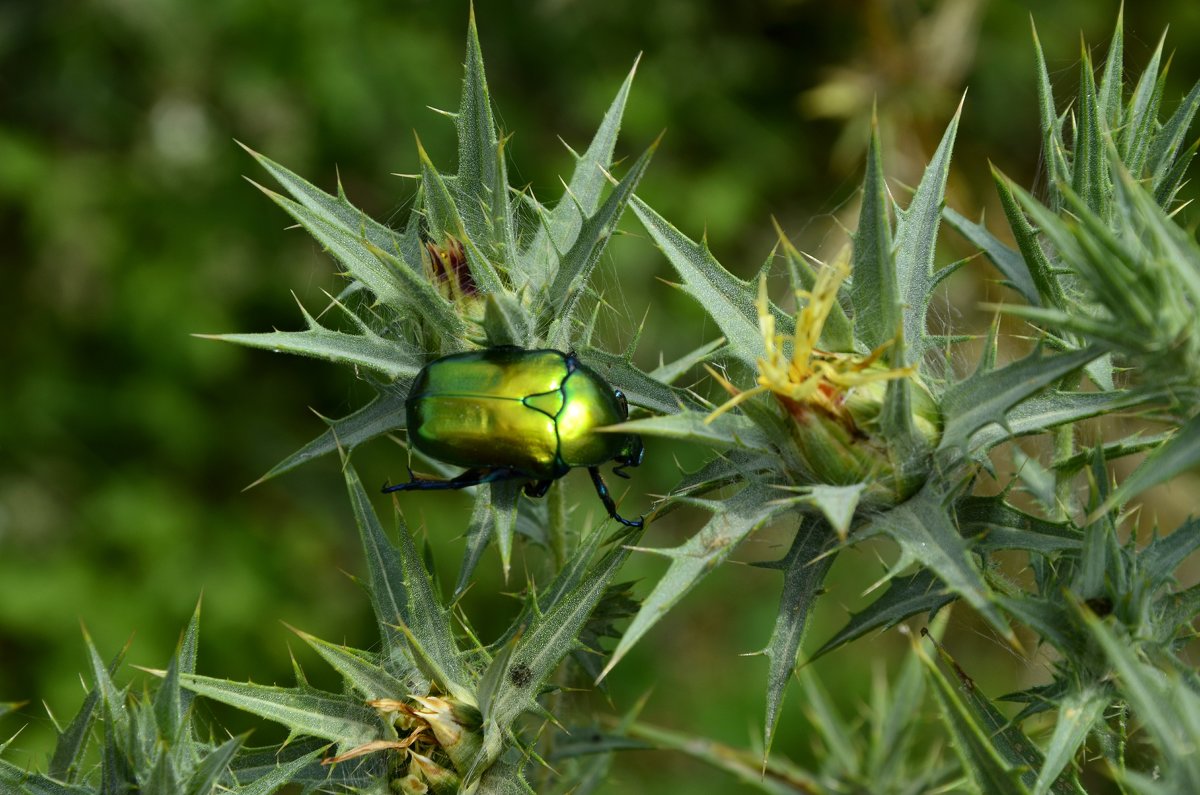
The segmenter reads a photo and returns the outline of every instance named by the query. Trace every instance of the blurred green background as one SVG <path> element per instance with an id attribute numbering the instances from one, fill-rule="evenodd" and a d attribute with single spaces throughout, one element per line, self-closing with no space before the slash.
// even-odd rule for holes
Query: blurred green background
<path id="1" fill-rule="evenodd" d="M 426 107 L 456 107 L 467 14 L 466 2 L 402 0 L 297 3 L 280 0 L 21 0 L 0 5 L 0 310 L 7 326 L 0 338 L 0 699 L 33 702 L 0 726 L 0 739 L 27 725 L 5 755 L 20 764 L 42 765 L 54 730 L 40 701 L 61 717 L 78 707 L 84 663 L 81 622 L 108 656 L 136 634 L 129 660 L 148 667 L 163 665 L 200 594 L 204 594 L 200 669 L 210 675 L 269 682 L 290 679 L 287 622 L 324 638 L 370 646 L 375 625 L 353 575 L 362 565 L 337 463 L 327 459 L 243 493 L 244 487 L 323 428 L 315 413 L 339 417 L 362 404 L 368 391 L 336 367 L 194 339 L 189 333 L 299 328 L 293 296 L 315 309 L 340 285 L 331 260 L 240 176 L 265 179 L 232 139 L 238 139 L 327 188 L 339 174 L 352 200 L 381 220 L 402 212 L 413 186 L 391 173 L 415 171 L 414 129 L 439 164 L 453 170 L 453 128 Z M 837 222 L 851 219 L 871 103 L 877 98 L 893 186 L 913 183 L 967 86 L 949 202 L 970 216 L 992 203 L 987 158 L 1027 185 L 1035 178 L 1039 148 L 1029 14 L 1034 13 L 1063 106 L 1078 80 L 1080 30 L 1101 54 L 1115 20 L 1117 0 L 891 2 L 538 0 L 476 3 L 492 96 L 511 139 L 510 177 L 548 200 L 571 162 L 559 139 L 581 148 L 638 52 L 643 52 L 618 151 L 631 156 L 668 130 L 640 193 L 690 235 L 706 231 L 718 259 L 743 276 L 754 273 L 773 244 L 772 214 L 804 250 L 828 256 L 845 240 Z M 776 572 L 726 565 L 651 633 L 609 679 L 618 710 L 650 690 L 646 719 L 740 745 L 749 745 L 761 724 L 765 659 L 736 656 L 762 647 L 770 634 L 779 582 Z M 606 296 L 616 309 L 605 330 L 611 345 L 623 345 L 649 308 L 639 356 L 646 366 L 717 336 L 662 279 L 671 274 L 631 218 L 603 264 Z M 1176 0 L 1127 8 L 1127 61 L 1140 69 L 1167 23 L 1175 56 L 1166 96 L 1177 99 L 1200 73 L 1200 4 Z M 740 792 L 736 783 L 680 756 L 640 753 L 619 760 L 611 792 Z M 839 651 L 816 666 L 843 711 L 852 715 L 866 696 L 872 665 L 886 666 L 908 643 L 894 632 Z M 843 555 L 810 630 L 810 643 L 829 637 L 882 569 L 870 549 Z M 463 497 L 406 499 L 409 525 L 428 529 L 440 567 L 451 578 L 462 550 Z M 951 638 L 953 652 L 991 666 L 970 672 L 995 695 L 1016 685 L 1023 666 L 961 611 Z M 514 606 L 493 597 L 506 587 L 493 551 L 463 605 L 486 637 L 500 630 Z M 626 498 L 633 511 L 672 486 L 676 459 L 695 463 L 703 452 L 653 445 Z M 969 321 L 979 300 L 1000 295 L 982 263 L 954 282 L 949 303 Z M 798 698 L 787 701 L 776 750 L 803 762 L 813 752 Z M 355 464 L 369 483 L 404 474 L 399 449 L 382 442 L 355 452 Z M 648 544 L 676 545 L 696 523 L 683 513 L 652 528 Z M 742 550 L 742 561 L 778 557 L 782 539 L 769 531 Z M 582 520 L 597 509 L 587 483 L 568 478 Z M 664 566 L 644 555 L 629 566 L 642 589 Z M 320 663 L 296 650 L 315 683 L 330 682 Z M 256 725 L 241 715 L 213 712 L 232 731 Z"/>

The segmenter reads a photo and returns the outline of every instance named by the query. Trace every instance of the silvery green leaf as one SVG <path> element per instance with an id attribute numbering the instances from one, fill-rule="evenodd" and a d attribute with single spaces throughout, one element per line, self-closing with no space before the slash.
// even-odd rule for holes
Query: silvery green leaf
<path id="1" fill-rule="evenodd" d="M 1168 481 L 1200 463 L 1200 414 L 1182 426 L 1167 440 L 1149 454 L 1136 470 L 1124 479 L 1118 487 L 1092 514 L 1098 515 L 1126 502 L 1147 489 Z"/>
<path id="2" fill-rule="evenodd" d="M 632 209 L 683 281 L 679 287 L 697 301 L 715 322 L 730 345 L 730 354 L 752 368 L 764 351 L 755 305 L 757 285 L 737 278 L 722 267 L 711 254 L 706 241 L 694 242 L 664 219 L 639 198 L 633 197 Z M 788 335 L 794 332 L 794 318 L 772 305 L 771 310 L 775 318 L 778 333 Z"/>
<path id="3" fill-rule="evenodd" d="M 240 771 L 239 779 L 250 781 L 231 790 L 232 795 L 272 795 L 285 785 L 292 783 L 298 783 L 303 771 L 314 766 L 320 769 L 319 760 L 324 751 L 324 745 L 292 760 L 274 759 L 261 775 L 256 775 L 244 769 Z M 322 779 L 327 778 L 327 769 L 322 771 Z"/>
<path id="4" fill-rule="evenodd" d="M 374 654 L 330 643 L 292 627 L 294 632 L 321 656 L 342 678 L 344 683 L 360 695 L 365 702 L 383 698 L 398 699 L 424 685 L 415 665 L 406 671 L 390 672 L 384 668 Z"/>
<path id="5" fill-rule="evenodd" d="M 1022 255 L 998 239 L 981 223 L 974 222 L 947 206 L 943 211 L 944 220 L 984 254 L 1007 280 L 1007 285 L 1018 292 L 1031 305 L 1039 305 L 1041 301 L 1029 269 Z"/>
<path id="6" fill-rule="evenodd" d="M 405 401 L 407 397 L 408 388 L 406 384 L 396 384 L 384 389 L 373 398 L 371 402 L 351 414 L 336 420 L 325 420 L 330 428 L 276 465 L 259 479 L 256 484 L 280 475 L 314 459 L 338 450 L 350 451 L 358 445 L 405 425 L 406 419 Z"/>
<path id="7" fill-rule="evenodd" d="M 1029 795 L 1029 787 L 1033 782 L 1033 776 L 1017 759 L 1007 758 L 989 727 L 985 726 L 964 697 L 965 689 L 951 684 L 935 662 L 923 653 L 921 658 L 941 709 L 939 714 L 950 733 L 955 747 L 977 790 L 983 793 L 1011 795 Z"/>
<path id="8" fill-rule="evenodd" d="M 377 248 L 403 258 L 402 250 L 408 242 L 409 233 L 392 229 L 373 220 L 366 213 L 350 204 L 343 191 L 339 180 L 337 198 L 326 193 L 287 169 L 263 155 L 250 149 L 239 142 L 241 146 L 265 168 L 294 199 L 318 215 L 346 229 L 359 231 L 361 236 Z"/>
<path id="9" fill-rule="evenodd" d="M 572 329 L 570 324 L 590 276 L 627 205 L 633 197 L 633 192 L 646 170 L 659 142 L 655 141 L 638 159 L 597 210 L 582 221 L 579 232 L 570 248 L 562 253 L 559 264 L 545 296 L 544 312 L 557 324 L 557 335 L 550 340 L 551 344 L 565 349 Z"/>
<path id="10" fill-rule="evenodd" d="M 761 483 L 751 483 L 728 500 L 716 501 L 684 498 L 688 503 L 712 511 L 712 518 L 686 542 L 674 548 L 642 550 L 670 558 L 670 568 L 655 585 L 632 622 L 625 631 L 602 675 L 606 675 L 647 631 L 655 624 L 689 591 L 702 579 L 726 559 L 746 536 L 776 516 L 791 509 L 774 504 L 778 491 Z"/>
<path id="11" fill-rule="evenodd" d="M 545 611 L 537 615 L 513 641 L 511 651 L 497 656 L 492 663 L 493 668 L 503 665 L 503 670 L 485 673 L 484 678 L 491 682 L 484 718 L 485 735 L 483 756 L 472 767 L 479 774 L 493 762 L 495 749 L 502 746 L 502 738 L 507 736 L 517 718 L 523 713 L 537 708 L 537 696 L 541 688 L 568 654 L 576 648 L 580 631 L 631 551 L 626 541 L 636 543 L 643 531 L 618 530 L 618 543 L 571 586 L 570 574 L 560 584 L 560 594 Z M 573 565 L 568 565 L 566 571 L 576 570 L 594 551 L 594 545 L 584 543 L 577 552 Z"/>
<path id="12" fill-rule="evenodd" d="M 547 285 L 556 271 L 561 254 L 570 250 L 578 237 L 584 218 L 593 215 L 599 206 L 601 195 L 608 182 L 605 173 L 610 169 L 623 113 L 637 66 L 636 61 L 607 111 L 586 152 L 577 158 L 573 175 L 561 199 L 547 215 L 544 223 L 538 227 L 534 240 L 524 255 L 526 268 L 535 286 Z"/>
<path id="13" fill-rule="evenodd" d="M 636 434 L 669 438 L 699 443 L 722 449 L 734 448 L 759 452 L 771 452 L 773 448 L 769 439 L 757 425 L 743 414 L 724 413 L 710 423 L 706 421 L 709 413 L 695 410 L 684 410 L 674 414 L 634 420 L 606 427 L 607 432 Z"/>
<path id="14" fill-rule="evenodd" d="M 1007 425 L 1009 412 L 1022 401 L 1029 398 L 1067 374 L 1079 369 L 1102 353 L 1097 347 L 1050 356 L 1036 350 L 1024 358 L 1004 367 L 975 375 L 948 387 L 942 398 L 942 408 L 945 425 L 939 451 L 954 451 L 969 448 L 980 448 L 975 433 L 989 424 Z"/>
<path id="15" fill-rule="evenodd" d="M 100 687 L 91 687 L 79 711 L 64 730 L 60 732 L 48 766 L 48 773 L 51 778 L 69 784 L 77 782 L 81 773 L 80 764 L 87 750 L 87 746 L 96 717 L 96 709 L 102 697 Z M 107 670 L 110 677 L 120 666 L 129 647 L 125 647 L 110 661 Z"/>
<path id="16" fill-rule="evenodd" d="M 672 384 L 698 364 L 710 359 L 724 348 L 726 342 L 722 337 L 701 346 L 671 362 L 662 363 L 647 375 L 654 381 L 665 384 Z"/>
<path id="17" fill-rule="evenodd" d="M 884 177 L 877 122 L 873 118 L 867 157 L 866 174 L 862 188 L 863 202 L 854 241 L 850 295 L 854 310 L 854 335 L 867 350 L 872 350 L 895 338 L 904 328 L 902 317 L 904 298 L 899 289 L 892 233 L 892 222 L 888 212 L 890 199 Z M 908 338 L 909 342 L 919 342 L 919 338 Z"/>
<path id="18" fill-rule="evenodd" d="M 955 523 L 945 497 L 935 482 L 931 480 L 918 494 L 896 507 L 874 517 L 862 532 L 869 535 L 886 534 L 896 542 L 907 559 L 916 561 L 936 574 L 949 589 L 967 601 L 994 629 L 1011 642 L 1015 642 L 1015 636 L 994 604 L 993 596 Z"/>
<path id="19" fill-rule="evenodd" d="M 1054 783 L 1073 758 L 1096 723 L 1103 718 L 1103 713 L 1112 698 L 1100 688 L 1088 687 L 1069 694 L 1059 702 L 1053 734 L 1046 748 L 1045 761 L 1038 773 L 1032 795 L 1048 795 Z"/>
<path id="20" fill-rule="evenodd" d="M 0 784 L 16 795 L 95 795 L 93 788 L 59 782 L 47 776 L 28 771 L 4 760 L 0 760 Z"/>
<path id="21" fill-rule="evenodd" d="M 407 639 L 414 662 L 446 692 L 468 703 L 474 698 L 467 686 L 469 681 L 455 642 L 449 611 L 435 592 L 430 576 L 407 528 L 397 512 L 399 544 L 395 546 L 388 540 L 353 466 L 346 462 L 344 473 L 355 517 L 368 559 L 371 587 L 378 619 L 383 626 L 385 637 L 396 643 L 394 626 L 398 624 Z"/>
<path id="22" fill-rule="evenodd" d="M 1156 778 L 1165 782 L 1167 792 L 1187 792 L 1200 791 L 1200 757 L 1194 752 L 1200 745 L 1200 698 L 1183 678 L 1173 673 L 1164 672 L 1140 659 L 1136 645 L 1117 635 L 1112 628 L 1089 612 L 1084 612 L 1084 618 L 1091 635 L 1104 651 L 1119 678 L 1119 691 L 1128 701 L 1138 719 L 1162 756 Z"/>
<path id="23" fill-rule="evenodd" d="M 278 331 L 260 333 L 200 334 L 194 336 L 278 352 L 286 352 L 369 369 L 380 373 L 390 380 L 399 380 L 406 383 L 415 378 L 423 363 L 420 356 L 402 341 L 382 338 L 358 320 L 360 333 L 352 334 L 325 328 L 301 306 L 308 329 L 296 332 Z"/>
<path id="24" fill-rule="evenodd" d="M 892 628 L 905 619 L 919 613 L 933 614 L 946 604 L 954 601 L 955 597 L 929 569 L 921 568 L 911 575 L 892 577 L 886 590 L 869 605 L 859 612 L 852 614 L 845 626 L 808 657 L 812 661 L 845 644 L 877 629 L 884 630 Z"/>
<path id="25" fill-rule="evenodd" d="M 423 275 L 416 272 L 396 255 L 376 245 L 357 231 L 341 224 L 339 219 L 282 196 L 265 188 L 259 188 L 307 230 L 346 268 L 351 276 L 365 284 L 378 300 L 398 310 L 411 312 L 424 319 L 431 327 L 443 332 L 449 338 L 460 338 L 463 333 L 463 324 L 451 305 Z"/>
<path id="26" fill-rule="evenodd" d="M 652 373 L 646 373 L 633 364 L 628 358 L 584 344 L 577 349 L 580 359 L 609 383 L 624 392 L 630 405 L 644 408 L 656 414 L 673 414 L 679 411 L 681 404 L 696 403 L 684 393 L 669 386 L 669 379 Z M 705 346 L 682 360 L 685 364 L 691 358 L 705 355 L 699 353 L 709 346 Z M 676 366 L 686 369 L 684 363 Z"/>
<path id="27" fill-rule="evenodd" d="M 896 271 L 896 288 L 901 298 L 906 365 L 920 362 L 925 349 L 926 315 L 934 284 L 934 257 L 937 235 L 942 212 L 951 156 L 961 114 L 961 103 L 922 177 L 906 210 L 897 210 L 894 259 Z"/>
<path id="28" fill-rule="evenodd" d="M 762 566 L 784 571 L 784 581 L 778 610 L 772 634 L 763 652 L 769 659 L 766 707 L 763 741 L 763 757 L 768 757 L 772 746 L 785 691 L 795 669 L 798 652 L 805 633 L 808 615 L 835 556 L 827 553 L 836 539 L 825 522 L 807 517 L 801 522 L 789 551 L 782 560 Z"/>
<path id="29" fill-rule="evenodd" d="M 220 781 L 226 777 L 230 763 L 246 738 L 246 734 L 231 738 L 207 753 L 193 771 L 183 790 L 183 795 L 209 795 L 215 791 Z"/>
<path id="30" fill-rule="evenodd" d="M 181 675 L 181 684 L 198 694 L 284 725 L 297 734 L 321 738 L 337 743 L 342 751 L 353 748 L 384 736 L 384 727 L 376 712 L 356 699 L 345 696 L 249 683 L 240 683 L 192 674 Z"/>

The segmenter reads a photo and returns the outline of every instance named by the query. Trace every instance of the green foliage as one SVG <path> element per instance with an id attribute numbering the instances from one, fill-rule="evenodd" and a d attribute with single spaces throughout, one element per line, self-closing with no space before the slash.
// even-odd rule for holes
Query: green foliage
<path id="1" fill-rule="evenodd" d="M 46 774 L 28 772 L 0 759 L 0 786 L 23 795 L 83 795 L 134 791 L 167 795 L 211 795 L 220 791 L 245 795 L 269 795 L 299 778 L 304 769 L 312 767 L 321 749 L 292 758 L 276 758 L 273 764 L 252 768 L 243 767 L 236 758 L 243 749 L 244 737 L 233 737 L 221 742 L 203 738 L 194 718 L 192 694 L 181 685 L 195 673 L 200 613 L 197 607 L 177 650 L 156 688 L 137 695 L 130 686 L 118 687 L 113 678 L 125 655 L 124 649 L 109 665 L 104 664 L 90 638 L 85 634 L 93 683 L 80 710 L 60 734 Z"/>
<path id="2" fill-rule="evenodd" d="M 290 688 L 196 674 L 198 610 L 158 684 L 139 695 L 113 679 L 122 657 L 105 666 L 88 638 L 91 686 L 80 713 L 62 729 L 45 774 L 0 761 L 0 784 L 21 793 L 270 793 L 290 783 L 305 792 L 588 793 L 604 784 L 616 751 L 651 748 L 688 754 L 763 792 L 1077 793 L 1100 771 L 1129 792 L 1185 792 L 1199 789 L 1200 679 L 1188 661 L 1200 589 L 1178 587 L 1181 569 L 1200 545 L 1200 522 L 1190 518 L 1140 546 L 1123 510 L 1132 498 L 1200 463 L 1195 403 L 1200 387 L 1200 246 L 1180 221 L 1182 185 L 1196 147 L 1184 148 L 1200 99 L 1200 83 L 1161 121 L 1165 80 L 1161 41 L 1126 98 L 1122 17 L 1097 79 L 1090 52 L 1082 51 L 1079 97 L 1060 114 L 1042 47 L 1034 36 L 1046 195 L 1042 200 L 993 169 L 994 183 L 1016 247 L 944 205 L 963 106 L 955 112 L 909 198 L 897 201 L 888 185 L 878 124 L 872 124 L 857 230 L 828 264 L 802 254 L 784 234 L 754 281 L 739 277 L 637 195 L 658 142 L 622 169 L 614 153 L 634 74 L 631 70 L 553 207 L 509 181 L 508 137 L 493 107 L 472 12 L 460 106 L 453 114 L 458 170 L 441 171 L 418 139 L 417 195 L 401 224 L 375 222 L 350 202 L 340 182 L 332 195 L 249 149 L 285 192 L 263 191 L 336 260 L 347 283 L 322 314 L 301 308 L 306 330 L 203 336 L 350 366 L 374 396 L 266 474 L 264 480 L 337 450 L 365 558 L 367 591 L 379 637 L 361 649 L 293 630 L 334 672 L 341 687 L 314 686 L 296 661 Z M 718 456 L 680 479 L 654 516 L 697 507 L 709 516 L 676 546 L 644 548 L 642 528 L 608 532 L 579 521 L 559 487 L 544 504 L 531 502 L 513 482 L 477 488 L 451 598 L 396 506 L 389 535 L 348 457 L 363 443 L 404 427 L 404 400 L 421 365 L 445 353 L 500 345 L 573 349 L 623 392 L 642 415 L 611 429 L 712 448 Z M 783 557 L 754 563 L 784 578 L 771 632 L 761 651 L 767 670 L 761 743 L 747 750 L 639 720 L 637 708 L 611 719 L 586 696 L 688 596 L 761 530 L 780 525 L 787 531 Z M 623 354 L 605 351 L 596 328 L 610 306 L 592 282 L 627 206 L 680 277 L 676 285 L 724 335 L 650 371 L 633 363 L 641 330 Z M 934 623 L 891 680 L 878 676 L 869 704 L 852 720 L 812 668 L 799 665 L 813 609 L 839 556 L 853 547 L 879 551 L 878 538 L 892 545 L 869 599 L 807 661 L 923 614 Z M 969 261 L 942 262 L 937 253 L 942 218 L 982 250 L 1026 304 L 1003 309 L 1036 329 L 1034 349 L 1018 353 L 996 323 L 971 368 L 954 345 L 971 337 L 934 326 L 931 309 L 938 288 Z M 950 604 L 960 600 L 1018 656 L 1030 640 L 1053 648 L 1047 679 L 996 699 L 940 641 Z M 527 580 L 507 626 L 480 631 L 461 604 L 493 539 L 507 580 L 514 559 L 524 562 Z M 195 725 L 195 694 L 284 726 L 288 739 L 267 749 L 245 749 L 243 736 L 214 741 Z M 795 675 L 817 750 L 809 765 L 788 761 L 777 751 L 785 693 Z M 1120 412 L 1148 414 L 1171 429 L 1148 436 L 1111 430 L 1091 448 L 1078 448 L 1079 422 Z M 621 572 L 635 550 L 668 558 L 668 568 L 641 599 Z M 715 409 L 703 391 L 673 387 L 701 363 L 733 397 Z M 779 258 L 799 306 L 771 301 L 767 282 Z M 1110 460 L 1145 451 L 1147 460 L 1118 486 L 1111 481 Z M 1006 482 L 999 463 L 1003 445 L 1018 471 Z M 1011 577 L 1010 556 L 1028 571 Z"/>

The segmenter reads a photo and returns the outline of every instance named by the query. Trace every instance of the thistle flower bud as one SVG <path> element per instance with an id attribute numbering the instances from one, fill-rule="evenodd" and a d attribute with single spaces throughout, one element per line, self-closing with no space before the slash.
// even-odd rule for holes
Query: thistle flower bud
<path id="1" fill-rule="evenodd" d="M 708 422 L 756 394 L 771 393 L 789 421 L 790 436 L 777 442 L 796 482 L 838 485 L 868 484 L 863 500 L 876 504 L 896 504 L 911 495 L 924 482 L 926 459 L 941 437 L 941 419 L 936 400 L 918 376 L 916 367 L 889 368 L 880 362 L 892 340 L 865 354 L 824 351 L 817 347 L 825 322 L 837 301 L 838 289 L 851 272 L 848 258 L 842 257 L 820 272 L 811 291 L 797 291 L 798 298 L 806 302 L 797 314 L 790 356 L 784 354 L 785 338 L 775 330 L 775 319 L 769 308 L 765 279 L 760 281 L 757 307 L 765 354 L 758 361 L 757 386 L 742 392 L 710 368 L 711 372 L 733 396 L 709 416 Z M 908 379 L 912 432 L 901 439 L 889 438 L 882 419 L 890 380 Z"/>

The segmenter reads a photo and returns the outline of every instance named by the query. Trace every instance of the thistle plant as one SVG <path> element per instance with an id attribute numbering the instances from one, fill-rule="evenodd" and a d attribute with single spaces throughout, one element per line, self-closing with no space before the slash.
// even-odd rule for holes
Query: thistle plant
<path id="1" fill-rule="evenodd" d="M 429 793 L 589 793 L 601 788 L 617 750 L 651 748 L 685 753 L 768 793 L 1074 793 L 1101 773 L 1125 793 L 1200 792 L 1200 680 L 1185 654 L 1200 607 L 1200 586 L 1178 587 L 1179 568 L 1200 545 L 1200 521 L 1140 540 L 1126 508 L 1131 498 L 1197 462 L 1200 247 L 1180 221 L 1180 191 L 1194 150 L 1183 146 L 1200 101 L 1200 83 L 1163 122 L 1162 43 L 1126 99 L 1120 20 L 1098 83 L 1086 48 L 1075 110 L 1058 111 L 1035 34 L 1047 192 L 1040 198 L 993 170 L 1015 248 L 944 204 L 961 105 L 914 189 L 898 197 L 888 185 L 877 126 L 872 124 L 857 228 L 829 263 L 800 253 L 784 232 L 755 279 L 742 280 L 635 194 L 657 142 L 619 174 L 613 173 L 616 141 L 633 74 L 629 73 L 553 207 L 508 184 L 505 135 L 497 128 L 472 14 L 461 103 L 452 116 L 458 136 L 457 172 L 440 172 L 418 142 L 417 195 L 402 229 L 372 221 L 339 189 L 328 194 L 261 154 L 251 153 L 288 195 L 262 190 L 327 249 L 347 278 L 329 321 L 302 308 L 306 330 L 214 335 L 217 339 L 350 365 L 376 395 L 263 476 L 270 478 L 337 451 L 366 565 L 364 584 L 379 633 L 367 649 L 335 644 L 296 628 L 296 635 L 342 678 L 337 691 L 313 687 L 298 662 L 292 687 L 196 674 L 197 611 L 172 662 L 140 693 L 120 686 L 88 640 L 92 686 L 43 774 L 0 762 L 0 784 L 17 793 L 270 793 L 287 784 L 306 792 Z M 689 441 L 717 451 L 658 504 L 651 519 L 685 505 L 711 515 L 678 547 L 650 548 L 645 527 L 576 522 L 559 487 L 540 502 L 522 495 L 520 479 L 476 485 L 462 560 L 453 589 L 443 589 L 395 499 L 382 519 L 351 460 L 358 445 L 405 427 L 408 392 L 423 367 L 444 355 L 502 347 L 572 351 L 626 395 L 636 414 L 604 431 Z M 761 565 L 784 577 L 774 628 L 761 653 L 769 659 L 761 744 L 742 750 L 640 719 L 638 705 L 609 714 L 582 698 L 697 584 L 768 523 L 787 523 L 788 552 Z M 593 343 L 605 303 L 588 284 L 627 206 L 723 337 L 649 373 Z M 997 321 L 983 338 L 936 327 L 929 316 L 936 289 L 972 260 L 938 260 L 942 219 L 978 246 L 1025 303 L 1001 307 L 1033 330 L 1015 341 Z M 879 674 L 863 719 L 844 716 L 807 663 L 877 631 L 928 615 L 895 675 Z M 870 602 L 820 645 L 801 655 L 809 615 L 838 553 L 884 537 L 897 549 Z M 971 611 L 1013 655 L 1046 654 L 1043 680 L 1008 694 L 986 693 L 942 635 L 954 616 Z M 544 548 L 528 568 L 516 617 L 496 637 L 483 637 L 459 602 L 493 539 L 507 578 L 516 546 Z M 195 723 L 195 693 L 287 727 L 289 740 L 268 749 L 245 749 L 243 737 L 214 741 Z M 773 751 L 786 688 L 796 677 L 819 760 L 806 768 Z M 666 556 L 670 566 L 641 599 L 620 570 L 635 551 Z M 1167 424 L 1162 434 L 1123 434 L 1108 422 L 1099 438 L 1085 421 L 1121 414 Z M 1109 462 L 1148 451 L 1147 461 L 1119 484 Z M 712 391 L 670 385 L 702 363 Z M 447 467 L 409 446 L 409 460 L 445 476 Z M 788 290 L 773 301 L 772 275 L 780 262 Z M 979 341 L 975 362 L 956 346 Z"/>
<path id="2" fill-rule="evenodd" d="M 0 785 L 4 792 L 26 795 L 94 795 L 132 791 L 170 795 L 210 795 L 215 792 L 268 795 L 298 777 L 305 768 L 316 764 L 323 749 L 302 743 L 280 755 L 247 750 L 242 735 L 221 741 L 206 736 L 195 719 L 192 693 L 180 685 L 182 680 L 195 672 L 200 613 L 197 608 L 160 683 L 137 694 L 128 686 L 118 687 L 113 679 L 126 650 L 106 665 L 85 631 L 92 683 L 77 714 L 63 727 L 56 722 L 59 737 L 45 773 L 28 772 L 0 759 Z"/>
<path id="3" fill-rule="evenodd" d="M 346 318 L 351 331 L 324 326 L 305 310 L 306 331 L 214 335 L 217 339 L 351 364 L 378 392 L 366 408 L 332 423 L 325 433 L 267 473 L 269 478 L 334 449 L 346 456 L 362 443 L 405 426 L 405 401 L 421 366 L 441 355 L 500 346 L 572 350 L 625 394 L 630 404 L 659 413 L 673 412 L 686 397 L 668 386 L 666 373 L 681 374 L 712 347 L 708 346 L 652 375 L 637 369 L 629 358 L 592 347 L 592 332 L 601 304 L 587 283 L 653 152 L 653 144 L 618 182 L 610 173 L 617 134 L 633 74 L 622 85 L 587 151 L 577 156 L 574 174 L 553 210 L 508 184 L 503 134 L 496 128 L 473 14 L 469 28 L 462 101 L 454 119 L 459 141 L 458 170 L 454 175 L 440 173 L 419 143 L 419 191 L 403 231 L 367 219 L 341 191 L 329 195 L 262 155 L 251 152 L 291 196 L 262 189 L 334 255 L 350 283 L 332 303 Z M 336 646 L 300 632 L 300 636 L 345 678 L 345 693 L 315 692 L 298 669 L 296 687 L 280 688 L 188 675 L 182 681 L 194 691 L 286 725 L 292 733 L 333 742 L 334 752 L 323 760 L 336 774 L 315 785 L 399 792 L 527 792 L 526 766 L 563 730 L 545 707 L 547 696 L 598 671 L 599 640 L 626 609 L 625 587 L 612 581 L 635 536 L 568 527 L 563 497 L 553 490 L 549 509 L 521 497 L 521 483 L 494 483 L 478 489 L 455 595 L 464 592 L 487 545 L 495 538 L 507 577 L 515 533 L 522 527 L 550 551 L 553 567 L 549 581 L 531 584 L 521 613 L 506 633 L 484 643 L 461 615 L 455 627 L 451 604 L 441 595 L 398 512 L 397 546 L 388 540 L 350 461 L 342 462 L 370 573 L 367 584 L 380 628 L 381 653 Z M 569 758 L 539 791 L 572 791 L 578 782 Z M 422 464 L 443 473 L 443 463 L 423 458 Z"/>
<path id="4" fill-rule="evenodd" d="M 1020 532 L 975 543 L 961 529 L 966 504 L 984 514 L 973 521 L 1006 523 L 1008 509 L 1001 497 L 983 505 L 970 501 L 972 483 L 985 468 L 989 449 L 1018 435 L 1035 434 L 1120 404 L 1121 396 L 1055 389 L 1054 384 L 1101 354 L 1095 347 L 1052 355 L 1041 346 L 1022 360 L 998 365 L 994 335 L 975 371 L 961 376 L 948 367 L 946 351 L 955 339 L 928 332 L 926 317 L 934 288 L 965 262 L 935 268 L 935 249 L 951 152 L 959 120 L 956 114 L 906 208 L 899 207 L 885 185 L 877 132 L 872 135 L 863 190 L 863 207 L 851 249 L 818 270 L 784 239 L 779 243 L 793 290 L 802 304 L 794 319 L 767 299 L 764 285 L 739 280 L 717 263 L 704 244 L 690 240 L 645 204 L 635 200 L 634 210 L 682 278 L 680 287 L 703 306 L 730 342 L 721 352 L 730 375 L 719 379 L 737 395 L 723 407 L 631 421 L 619 427 L 631 432 L 699 441 L 721 449 L 722 456 L 686 480 L 674 499 L 712 511 L 711 521 L 681 547 L 657 551 L 672 563 L 617 646 L 614 663 L 677 601 L 760 525 L 787 515 L 798 516 L 793 545 L 785 557 L 770 566 L 785 573 L 777 625 L 763 652 L 770 658 L 765 735 L 767 750 L 804 631 L 806 616 L 836 553 L 847 545 L 885 534 L 901 547 L 890 587 L 824 653 L 872 629 L 961 598 L 970 603 L 1007 642 L 1018 643 L 994 598 L 984 555 L 997 548 L 1036 548 L 1037 540 Z M 743 487 L 731 496 L 716 499 L 699 496 L 735 484 Z"/>

